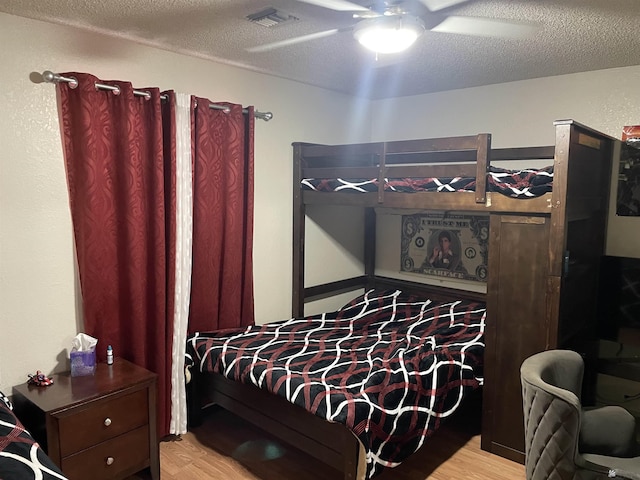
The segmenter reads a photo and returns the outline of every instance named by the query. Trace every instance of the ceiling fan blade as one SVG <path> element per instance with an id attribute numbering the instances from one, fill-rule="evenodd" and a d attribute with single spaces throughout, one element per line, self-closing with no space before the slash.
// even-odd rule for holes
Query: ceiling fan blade
<path id="1" fill-rule="evenodd" d="M 502 38 L 513 38 L 515 39 L 524 38 L 534 33 L 539 27 L 539 25 L 529 23 L 477 17 L 448 16 L 444 21 L 431 29 L 431 31 L 445 33 L 450 33 L 475 36 L 482 36 Z"/>
<path id="2" fill-rule="evenodd" d="M 306 3 L 311 4 L 333 10 L 342 11 L 367 11 L 370 9 L 346 0 L 297 0 Z"/>
<path id="3" fill-rule="evenodd" d="M 283 40 L 248 48 L 246 50 L 251 53 L 268 51 L 287 46 L 301 43 L 333 35 L 339 32 L 339 29 L 333 29 L 291 38 Z"/>
<path id="4" fill-rule="evenodd" d="M 470 0 L 420 0 L 431 12 L 435 12 L 447 8 L 460 4 L 468 2 Z"/>

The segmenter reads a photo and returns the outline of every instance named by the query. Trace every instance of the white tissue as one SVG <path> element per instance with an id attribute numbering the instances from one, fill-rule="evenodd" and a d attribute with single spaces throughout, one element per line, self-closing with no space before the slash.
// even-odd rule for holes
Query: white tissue
<path id="1" fill-rule="evenodd" d="M 72 351 L 91 351 L 95 350 L 96 345 L 98 341 L 97 339 L 88 335 L 84 333 L 80 333 L 72 339 Z"/>

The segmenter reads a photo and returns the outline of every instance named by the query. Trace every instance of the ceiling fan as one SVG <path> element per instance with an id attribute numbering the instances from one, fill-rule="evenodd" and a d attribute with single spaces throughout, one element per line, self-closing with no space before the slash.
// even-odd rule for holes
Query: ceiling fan
<path id="1" fill-rule="evenodd" d="M 408 48 L 427 30 L 438 32 L 477 36 L 488 36 L 504 38 L 522 38 L 528 36 L 536 29 L 536 25 L 508 20 L 463 16 L 435 14 L 438 12 L 471 0 L 419 0 L 420 5 L 427 8 L 427 13 L 421 16 L 415 13 L 406 5 L 411 2 L 400 0 L 375 0 L 373 5 L 365 6 L 346 0 L 297 0 L 301 2 L 345 13 L 357 20 L 350 28 L 335 28 L 248 48 L 248 52 L 263 52 L 318 39 L 351 30 L 352 34 L 362 45 L 378 54 L 397 53 Z"/>

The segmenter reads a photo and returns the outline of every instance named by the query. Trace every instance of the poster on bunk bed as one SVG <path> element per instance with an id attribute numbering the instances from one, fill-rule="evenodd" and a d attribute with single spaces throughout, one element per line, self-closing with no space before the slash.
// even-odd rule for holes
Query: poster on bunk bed
<path id="1" fill-rule="evenodd" d="M 489 232 L 489 216 L 485 215 L 450 214 L 430 212 L 410 215 L 402 215 L 401 240 L 401 271 L 421 274 L 443 278 L 481 282 L 487 282 L 487 267 Z"/>

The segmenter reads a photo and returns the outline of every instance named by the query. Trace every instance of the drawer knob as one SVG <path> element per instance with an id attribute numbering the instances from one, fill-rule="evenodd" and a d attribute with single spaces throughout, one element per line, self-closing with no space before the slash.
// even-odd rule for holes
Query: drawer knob
<path id="1" fill-rule="evenodd" d="M 112 457 L 107 457 L 106 462 L 107 465 L 109 466 L 113 464 L 114 462 L 114 458 Z"/>
<path id="2" fill-rule="evenodd" d="M 111 419 L 107 417 L 104 421 L 104 425 L 107 427 L 108 427 L 112 424 L 112 420 Z"/>

